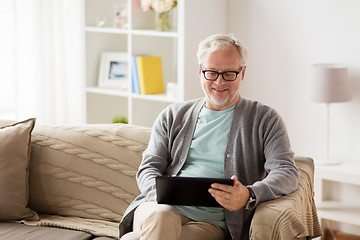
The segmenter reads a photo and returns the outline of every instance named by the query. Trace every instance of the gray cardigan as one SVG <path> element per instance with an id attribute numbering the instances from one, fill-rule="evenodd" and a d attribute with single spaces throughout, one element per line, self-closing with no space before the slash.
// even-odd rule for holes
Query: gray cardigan
<path id="1" fill-rule="evenodd" d="M 240 97 L 235 109 L 228 142 L 224 156 L 224 174 L 227 179 L 235 174 L 243 185 L 251 187 L 256 196 L 256 204 L 279 197 L 292 192 L 297 189 L 298 184 L 299 172 L 295 165 L 290 143 L 284 123 L 279 115 L 275 110 L 256 101 Z M 121 236 L 132 229 L 132 223 L 133 213 L 137 206 L 145 201 L 156 201 L 155 184 L 155 177 L 159 175 L 177 175 L 186 160 L 200 110 L 205 102 L 203 98 L 182 103 L 171 104 L 160 114 L 154 124 L 148 146 L 143 155 L 143 159 L 137 174 L 137 180 L 141 193 L 128 208 L 119 226 Z M 225 218 L 232 239 L 241 240 L 249 238 L 249 230 L 254 209 L 250 210 L 241 209 L 237 211 L 225 211 Z"/>

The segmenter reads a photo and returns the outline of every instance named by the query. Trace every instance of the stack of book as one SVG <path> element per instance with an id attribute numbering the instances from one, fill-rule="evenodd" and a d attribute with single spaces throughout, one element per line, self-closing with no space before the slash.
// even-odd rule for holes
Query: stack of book
<path id="1" fill-rule="evenodd" d="M 165 92 L 164 87 L 163 75 L 161 57 L 159 56 L 132 56 L 132 92 L 138 94 L 157 94 Z"/>

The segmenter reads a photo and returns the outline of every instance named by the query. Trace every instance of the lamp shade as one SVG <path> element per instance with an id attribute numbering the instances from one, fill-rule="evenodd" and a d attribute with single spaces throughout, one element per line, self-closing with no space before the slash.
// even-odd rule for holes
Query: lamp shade
<path id="1" fill-rule="evenodd" d="M 351 89 L 351 85 L 348 73 L 348 69 L 346 65 L 342 64 L 313 64 L 312 67 L 312 78 L 310 82 L 309 97 L 311 101 L 318 102 L 330 103 L 335 102 L 343 102 L 348 101 L 352 99 Z"/>

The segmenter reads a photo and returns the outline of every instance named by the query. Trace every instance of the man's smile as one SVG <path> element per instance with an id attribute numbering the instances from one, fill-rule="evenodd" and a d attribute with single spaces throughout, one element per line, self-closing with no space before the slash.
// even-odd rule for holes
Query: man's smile
<path id="1" fill-rule="evenodd" d="M 212 88 L 214 91 L 222 93 L 223 92 L 228 91 L 228 88 L 224 89 L 220 89 Z"/>

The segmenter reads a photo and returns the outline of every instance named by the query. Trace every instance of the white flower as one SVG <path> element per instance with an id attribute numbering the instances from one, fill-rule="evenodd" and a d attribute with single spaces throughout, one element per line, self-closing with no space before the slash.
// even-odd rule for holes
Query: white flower
<path id="1" fill-rule="evenodd" d="M 151 10 L 151 5 L 153 0 L 141 0 L 141 7 L 143 11 L 147 11 Z"/>
<path id="2" fill-rule="evenodd" d="M 153 0 L 151 4 L 151 8 L 155 11 L 160 13 L 169 11 L 174 7 L 176 6 L 176 0 Z"/>
<path id="3" fill-rule="evenodd" d="M 142 10 L 145 11 L 153 10 L 160 13 L 169 11 L 173 8 L 177 6 L 177 0 L 140 0 Z"/>

